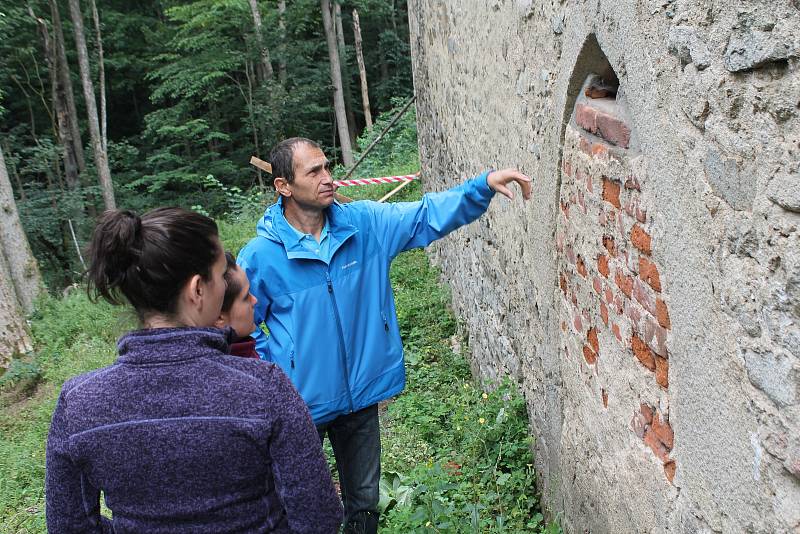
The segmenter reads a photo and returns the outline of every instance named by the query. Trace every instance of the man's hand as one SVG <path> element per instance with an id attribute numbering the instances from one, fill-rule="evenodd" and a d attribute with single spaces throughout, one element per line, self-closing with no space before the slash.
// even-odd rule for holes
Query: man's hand
<path id="1" fill-rule="evenodd" d="M 502 194 L 513 201 L 514 195 L 513 191 L 507 186 L 512 182 L 518 183 L 522 191 L 523 199 L 529 200 L 531 196 L 531 179 L 527 176 L 521 173 L 515 169 L 509 168 L 490 173 L 487 178 L 487 185 L 494 191 Z"/>

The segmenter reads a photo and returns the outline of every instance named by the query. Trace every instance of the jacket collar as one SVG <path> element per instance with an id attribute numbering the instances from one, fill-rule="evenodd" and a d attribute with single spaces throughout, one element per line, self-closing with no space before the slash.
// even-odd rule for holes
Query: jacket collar
<path id="1" fill-rule="evenodd" d="M 263 217 L 257 226 L 257 235 L 261 236 L 283 245 L 289 259 L 307 259 L 318 260 L 319 258 L 301 244 L 294 229 L 290 225 L 283 214 L 283 199 L 279 198 L 277 202 L 268 207 Z M 349 222 L 347 216 L 341 204 L 336 202 L 326 209 L 326 221 L 329 226 L 329 239 L 331 239 L 331 258 L 335 254 L 336 250 L 359 230 Z"/>
<path id="2" fill-rule="evenodd" d="M 228 350 L 228 336 L 226 331 L 213 328 L 181 327 L 179 328 L 167 328 L 145 329 L 130 332 L 122 336 L 117 343 L 119 357 L 117 363 L 136 365 L 169 364 L 199 358 L 226 354 Z"/>

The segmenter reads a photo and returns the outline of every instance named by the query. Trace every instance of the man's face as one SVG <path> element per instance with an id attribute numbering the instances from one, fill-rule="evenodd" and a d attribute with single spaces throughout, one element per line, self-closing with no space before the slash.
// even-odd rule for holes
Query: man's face
<path id="1" fill-rule="evenodd" d="M 291 190 L 291 197 L 299 206 L 306 208 L 324 210 L 334 202 L 334 195 L 335 189 L 330 172 L 330 164 L 325 155 L 320 149 L 304 143 L 295 146 L 293 157 L 294 181 L 286 185 Z"/>

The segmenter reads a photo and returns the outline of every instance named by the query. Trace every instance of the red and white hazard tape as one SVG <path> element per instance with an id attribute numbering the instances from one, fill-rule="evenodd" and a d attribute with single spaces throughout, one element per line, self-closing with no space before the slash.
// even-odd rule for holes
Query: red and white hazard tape
<path id="1" fill-rule="evenodd" d="M 419 178 L 419 173 L 411 175 L 395 176 L 373 178 L 355 179 L 334 181 L 334 184 L 338 187 L 358 186 L 380 184 L 385 183 L 408 182 Z"/>

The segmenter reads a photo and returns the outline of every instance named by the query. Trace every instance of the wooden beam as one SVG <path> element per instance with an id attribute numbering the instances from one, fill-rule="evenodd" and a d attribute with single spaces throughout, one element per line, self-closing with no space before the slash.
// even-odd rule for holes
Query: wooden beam
<path id="1" fill-rule="evenodd" d="M 250 160 L 250 164 L 268 173 L 272 174 L 272 169 L 271 164 L 256 157 L 252 156 Z"/>
<path id="2" fill-rule="evenodd" d="M 382 203 L 386 201 L 412 182 L 412 180 L 408 180 L 400 184 L 400 185 L 393 189 L 379 200 L 378 199 L 378 203 Z"/>

